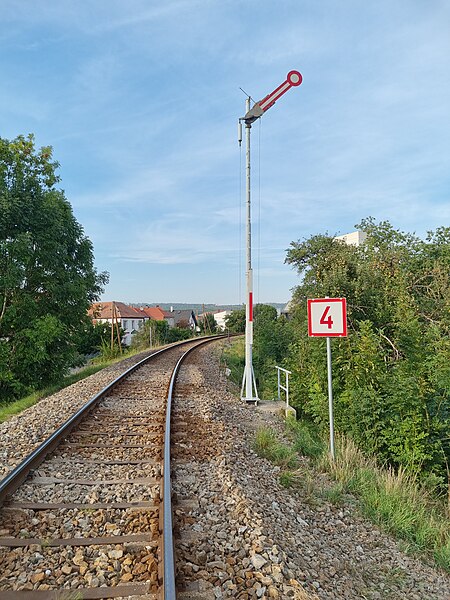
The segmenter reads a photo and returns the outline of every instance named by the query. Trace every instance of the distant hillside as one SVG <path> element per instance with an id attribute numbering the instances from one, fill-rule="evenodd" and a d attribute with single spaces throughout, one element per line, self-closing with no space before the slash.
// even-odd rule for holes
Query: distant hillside
<path id="1" fill-rule="evenodd" d="M 140 306 L 153 307 L 158 306 L 164 310 L 170 311 L 171 307 L 175 310 L 185 310 L 190 309 L 200 313 L 204 311 L 207 312 L 219 310 L 237 310 L 244 307 L 241 305 L 227 305 L 205 304 L 174 303 L 134 303 L 133 306 Z M 279 309 L 283 309 L 286 303 L 264 303 Z"/>

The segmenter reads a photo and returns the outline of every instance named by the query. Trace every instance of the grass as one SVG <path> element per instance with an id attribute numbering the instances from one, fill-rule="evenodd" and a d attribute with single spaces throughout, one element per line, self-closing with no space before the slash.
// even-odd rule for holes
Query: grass
<path id="1" fill-rule="evenodd" d="M 237 386 L 241 385 L 245 359 L 244 360 L 245 352 L 245 341 L 242 337 L 234 340 L 231 344 L 224 347 L 220 361 L 225 363 L 230 371 L 229 380 Z"/>
<path id="2" fill-rule="evenodd" d="M 417 478 L 400 469 L 381 468 L 373 458 L 365 456 L 350 439 L 340 436 L 336 436 L 336 460 L 332 460 L 326 449 L 328 444 L 314 425 L 287 419 L 286 428 L 293 442 L 289 445 L 278 440 L 275 431 L 269 428 L 260 428 L 255 435 L 254 448 L 258 454 L 281 468 L 280 482 L 284 487 L 304 489 L 308 473 L 298 470 L 298 454 L 312 458 L 311 468 L 326 473 L 332 477 L 334 484 L 321 485 L 314 479 L 314 494 L 318 497 L 339 505 L 349 501 L 350 495 L 357 498 L 359 508 L 364 515 L 387 532 L 406 542 L 407 549 L 416 553 L 433 557 L 438 566 L 450 573 L 450 514 L 444 503 L 434 496 L 421 485 Z"/>
<path id="3" fill-rule="evenodd" d="M 296 476 L 297 478 L 296 472 L 288 470 L 286 470 L 281 473 L 279 477 L 280 482 L 284 487 L 289 488 L 294 486 L 296 482 Z"/>
<path id="4" fill-rule="evenodd" d="M 417 478 L 401 469 L 383 468 L 377 465 L 374 459 L 363 454 L 352 441 L 344 437 L 336 437 L 336 460 L 332 461 L 329 455 L 323 454 L 318 464 L 328 472 L 342 487 L 343 491 L 352 493 L 358 497 L 362 513 L 386 531 L 407 542 L 411 550 L 432 555 L 439 566 L 450 573 L 450 516 L 443 502 L 433 496 L 422 486 Z"/>
<path id="5" fill-rule="evenodd" d="M 130 357 L 142 350 L 137 352 L 129 351 L 120 356 L 106 360 L 102 359 L 94 364 L 89 365 L 76 373 L 66 376 L 62 380 L 43 389 L 34 392 L 22 398 L 10 403 L 0 405 L 0 424 L 13 416 L 22 412 L 26 409 L 32 406 L 44 398 L 49 396 L 115 363 Z"/>
<path id="6" fill-rule="evenodd" d="M 320 494 L 322 498 L 335 505 L 340 505 L 344 503 L 346 495 L 345 487 L 339 482 L 338 482 L 330 487 L 328 487 L 323 489 Z"/>
<path id="7" fill-rule="evenodd" d="M 297 467 L 298 462 L 295 450 L 291 447 L 279 441 L 278 441 L 276 433 L 270 428 L 265 427 L 260 429 L 256 432 L 254 446 L 255 450 L 259 456 L 265 458 L 282 469 L 282 470 L 293 469 Z"/>
<path id="8" fill-rule="evenodd" d="M 294 441 L 294 447 L 297 452 L 304 456 L 316 459 L 320 457 L 326 450 L 326 444 L 323 440 L 318 429 L 312 424 L 305 421 L 297 421 L 292 417 L 288 417 L 286 421 L 286 426 Z"/>

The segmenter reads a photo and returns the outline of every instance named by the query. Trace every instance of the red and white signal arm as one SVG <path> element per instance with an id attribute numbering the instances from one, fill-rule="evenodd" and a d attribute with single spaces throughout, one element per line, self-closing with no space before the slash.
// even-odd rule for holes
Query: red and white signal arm
<path id="1" fill-rule="evenodd" d="M 323 298 L 319 299 L 307 299 L 308 317 L 308 336 L 313 337 L 347 337 L 346 298 Z"/>

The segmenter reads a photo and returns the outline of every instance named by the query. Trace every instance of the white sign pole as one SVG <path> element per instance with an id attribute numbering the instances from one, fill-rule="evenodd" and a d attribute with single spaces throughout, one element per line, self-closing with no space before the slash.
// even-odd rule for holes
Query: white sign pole
<path id="1" fill-rule="evenodd" d="M 317 299 L 308 299 L 307 303 L 308 317 L 308 335 L 311 337 L 326 337 L 327 357 L 328 390 L 329 412 L 330 444 L 330 452 L 332 460 L 335 460 L 334 426 L 333 403 L 332 374 L 331 337 L 347 337 L 346 302 L 346 298 L 325 298 Z"/>
<path id="2" fill-rule="evenodd" d="M 328 382 L 328 390 L 329 412 L 330 443 L 330 451 L 331 457 L 334 462 L 335 458 L 334 431 L 333 401 L 332 380 L 332 370 L 331 347 L 331 338 L 327 336 L 326 340 L 327 352 L 327 360 Z"/>

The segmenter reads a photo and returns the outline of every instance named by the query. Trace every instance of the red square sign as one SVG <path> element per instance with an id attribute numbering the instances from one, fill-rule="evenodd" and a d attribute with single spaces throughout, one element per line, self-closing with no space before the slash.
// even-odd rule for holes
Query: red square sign
<path id="1" fill-rule="evenodd" d="M 308 335 L 311 337 L 347 337 L 346 306 L 346 298 L 322 298 L 320 299 L 308 299 L 307 303 L 308 313 Z"/>

